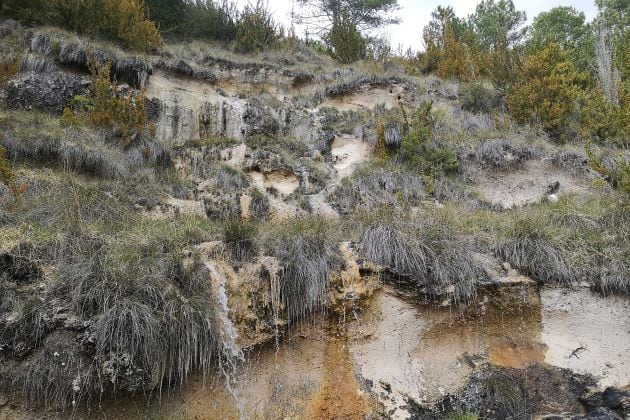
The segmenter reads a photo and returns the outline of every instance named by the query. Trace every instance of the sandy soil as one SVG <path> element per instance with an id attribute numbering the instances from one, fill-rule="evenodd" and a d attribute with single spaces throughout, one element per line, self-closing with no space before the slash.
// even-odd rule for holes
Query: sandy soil
<path id="1" fill-rule="evenodd" d="M 474 183 L 484 199 L 491 204 L 507 208 L 538 202 L 545 196 L 548 186 L 556 182 L 560 183 L 559 195 L 570 192 L 583 193 L 589 189 L 589 183 L 587 179 L 574 176 L 568 173 L 554 168 L 550 162 L 546 161 L 533 160 L 525 163 L 522 168 L 508 172 L 481 172 L 475 176 Z"/>

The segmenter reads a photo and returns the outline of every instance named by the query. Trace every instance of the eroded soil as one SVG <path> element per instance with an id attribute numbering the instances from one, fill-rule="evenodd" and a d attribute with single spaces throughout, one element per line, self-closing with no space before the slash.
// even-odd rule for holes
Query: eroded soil
<path id="1" fill-rule="evenodd" d="M 366 417 L 408 418 L 412 407 L 409 402 L 428 406 L 466 387 L 471 377 L 492 367 L 521 370 L 533 366 L 559 366 L 575 372 L 593 375 L 601 387 L 612 385 L 619 387 L 628 386 L 630 371 L 627 356 L 630 352 L 630 307 L 624 299 L 604 298 L 587 290 L 540 289 L 531 285 L 513 285 L 485 291 L 476 302 L 464 309 L 418 304 L 401 298 L 390 288 L 377 291 L 367 306 L 350 308 L 343 316 L 335 316 L 336 324 L 330 324 L 323 318 L 293 328 L 274 345 L 260 348 L 247 354 L 246 361 L 233 376 L 216 375 L 203 382 L 199 377 L 178 391 L 162 396 L 161 403 L 156 399 L 147 407 L 142 397 L 103 403 L 104 410 L 90 413 L 94 418 L 171 418 L 194 419 L 229 418 L 328 418 L 360 419 Z"/>

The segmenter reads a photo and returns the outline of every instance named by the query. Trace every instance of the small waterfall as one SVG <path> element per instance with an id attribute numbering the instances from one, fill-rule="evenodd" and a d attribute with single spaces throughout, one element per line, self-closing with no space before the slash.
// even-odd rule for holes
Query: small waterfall
<path id="1" fill-rule="evenodd" d="M 222 362 L 220 367 L 224 377 L 227 390 L 236 401 L 241 419 L 245 419 L 244 412 L 245 412 L 244 403 L 240 397 L 238 391 L 233 385 L 235 380 L 234 374 L 236 369 L 236 363 L 244 360 L 244 356 L 242 351 L 237 344 L 238 334 L 236 328 L 229 317 L 229 309 L 228 298 L 226 288 L 227 277 L 228 273 L 233 273 L 231 268 L 217 262 L 213 263 L 209 262 L 205 264 L 211 275 L 212 283 L 212 291 L 215 297 L 217 305 L 217 318 L 221 328 L 221 332 L 223 352 L 227 365 L 224 366 Z"/>
<path id="2" fill-rule="evenodd" d="M 281 301 L 281 289 L 280 278 L 278 274 L 278 270 L 275 266 L 270 270 L 267 266 L 267 264 L 264 264 L 266 271 L 269 275 L 269 279 L 271 299 L 271 304 L 273 317 L 273 321 L 275 340 L 275 346 L 276 352 L 279 348 L 279 325 L 281 321 L 280 319 Z"/>

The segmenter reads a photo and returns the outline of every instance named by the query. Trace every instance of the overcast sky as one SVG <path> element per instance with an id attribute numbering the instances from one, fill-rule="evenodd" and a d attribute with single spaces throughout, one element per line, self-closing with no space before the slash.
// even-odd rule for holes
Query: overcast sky
<path id="1" fill-rule="evenodd" d="M 404 50 L 410 47 L 415 50 L 421 49 L 421 33 L 422 29 L 430 19 L 431 12 L 439 5 L 445 6 L 451 5 L 458 16 L 464 17 L 473 12 L 478 2 L 477 0 L 398 0 L 401 8 L 397 13 L 402 22 L 398 25 L 393 25 L 386 28 L 382 31 L 390 40 L 392 47 L 396 48 L 398 45 L 402 45 Z M 541 12 L 556 6 L 571 6 L 585 13 L 587 20 L 592 20 L 596 14 L 596 8 L 593 0 L 513 0 L 518 10 L 525 10 L 529 22 Z M 294 4 L 294 0 L 269 0 L 269 7 L 274 13 L 278 21 L 283 22 L 285 26 L 290 27 L 290 12 Z M 248 0 L 236 0 L 241 7 L 248 3 Z M 303 35 L 299 29 L 298 34 Z"/>

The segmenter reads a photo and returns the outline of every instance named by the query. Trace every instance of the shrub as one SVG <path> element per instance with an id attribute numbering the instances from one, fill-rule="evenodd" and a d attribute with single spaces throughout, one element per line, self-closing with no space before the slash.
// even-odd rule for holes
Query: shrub
<path id="1" fill-rule="evenodd" d="M 331 31 L 325 36 L 325 41 L 332 57 L 343 64 L 350 64 L 366 57 L 367 45 L 366 41 L 356 27 L 356 26 L 348 16 L 342 14 L 337 21 L 334 22 Z"/>
<path id="2" fill-rule="evenodd" d="M 40 22 L 46 24 L 50 23 L 77 32 L 93 32 L 99 24 L 98 20 L 103 18 L 102 11 L 103 4 L 101 0 L 50 0 L 47 4 L 49 22 Z"/>
<path id="3" fill-rule="evenodd" d="M 481 83 L 472 83 L 463 86 L 460 90 L 460 94 L 462 103 L 462 109 L 476 113 L 489 113 L 500 105 L 500 98 L 490 89 L 485 86 Z"/>
<path id="4" fill-rule="evenodd" d="M 580 84 L 583 80 L 584 76 L 578 72 L 557 44 L 551 43 L 546 48 L 526 56 L 521 70 L 516 76 L 516 81 L 509 90 L 507 96 L 508 109 L 518 123 L 541 124 L 546 131 L 555 136 L 559 136 L 564 133 L 570 128 L 575 110 L 575 104 L 580 92 Z"/>
<path id="5" fill-rule="evenodd" d="M 235 47 L 237 51 L 247 53 L 261 51 L 270 47 L 277 41 L 276 25 L 270 12 L 262 0 L 258 0 L 254 6 L 247 5 L 243 11 L 238 22 L 236 32 L 236 43 Z"/>
<path id="6" fill-rule="evenodd" d="M 588 92 L 584 92 L 579 98 L 578 102 L 579 106 L 581 130 L 584 137 L 593 139 L 602 143 L 607 143 L 623 147 L 630 145 L 630 82 L 626 81 L 621 86 L 619 93 L 619 99 L 617 103 L 610 102 L 606 100 L 601 89 L 599 87 Z"/>
<path id="7" fill-rule="evenodd" d="M 396 157 L 397 160 L 405 165 L 415 172 L 425 177 L 426 181 L 430 181 L 436 176 L 442 174 L 455 173 L 458 168 L 457 156 L 453 150 L 447 147 L 442 147 L 434 145 L 430 143 L 431 133 L 434 123 L 432 115 L 432 101 L 425 103 L 416 110 L 412 116 L 411 121 L 405 121 L 404 126 L 408 127 L 402 141 L 402 145 Z"/>
<path id="8" fill-rule="evenodd" d="M 62 121 L 69 125 L 76 125 L 81 122 L 85 122 L 97 127 L 111 127 L 120 138 L 123 145 L 128 146 L 132 139 L 136 138 L 147 130 L 146 100 L 143 92 L 136 94 L 130 93 L 125 96 L 118 96 L 116 85 L 111 83 L 110 79 L 111 69 L 111 61 L 100 65 L 93 58 L 90 63 L 90 69 L 92 78 L 90 98 L 74 97 L 69 104 L 75 109 L 65 108 L 62 117 Z"/>
<path id="9" fill-rule="evenodd" d="M 124 42 L 128 46 L 134 49 L 145 51 L 149 51 L 154 50 L 162 46 L 162 40 L 154 22 L 148 20 L 145 16 L 144 3 L 140 0 L 103 0 L 103 14 L 104 12 L 101 31 L 111 36 L 116 37 Z"/>
<path id="10" fill-rule="evenodd" d="M 196 0 L 186 4 L 185 12 L 186 16 L 180 27 L 174 32 L 179 35 L 205 39 L 224 41 L 231 41 L 235 39 L 237 35 L 237 12 L 234 5 L 225 0 L 220 4 L 210 0 Z"/>
<path id="11" fill-rule="evenodd" d="M 4 0 L 2 4 L 0 4 L 0 13 L 8 17 L 27 23 L 45 23 L 49 19 L 48 12 L 50 4 L 47 0 L 31 0 L 27 2 L 23 0 Z"/>
<path id="12" fill-rule="evenodd" d="M 142 51 L 149 51 L 154 50 L 162 46 L 162 40 L 154 22 L 146 18 L 143 0 L 52 0 L 44 2 L 40 0 L 25 2 L 29 4 L 20 4 L 14 0 L 10 0 L 4 10 L 10 16 L 24 21 L 47 25 L 55 25 L 83 33 L 94 34 L 101 34 L 121 41 L 128 47 Z"/>
<path id="13" fill-rule="evenodd" d="M 160 32 L 165 33 L 176 33 L 184 30 L 186 21 L 187 13 L 189 13 L 189 3 L 185 0 L 145 0 L 146 10 L 147 16 L 158 25 Z M 195 4 L 191 4 L 190 9 L 195 6 Z"/>
<path id="14" fill-rule="evenodd" d="M 470 80 L 476 76 L 479 71 L 475 62 L 473 49 L 474 41 L 469 33 L 457 39 L 450 25 L 447 25 L 444 37 L 444 43 L 436 69 L 436 73 L 439 77 L 446 78 L 455 78 L 459 80 Z"/>

